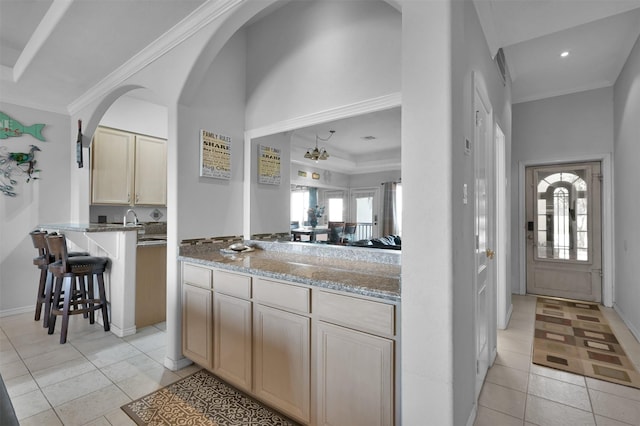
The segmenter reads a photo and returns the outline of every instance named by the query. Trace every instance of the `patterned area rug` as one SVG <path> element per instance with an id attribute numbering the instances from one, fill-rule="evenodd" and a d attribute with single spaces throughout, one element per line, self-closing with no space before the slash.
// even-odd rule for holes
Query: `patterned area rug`
<path id="1" fill-rule="evenodd" d="M 601 312 L 597 304 L 544 297 L 537 297 L 534 346 L 533 353 L 533 363 L 582 375 L 633 387 L 640 388 L 640 376 L 626 355 Z"/>
<path id="2" fill-rule="evenodd" d="M 138 425 L 188 425 L 229 426 L 245 425 L 250 426 L 297 426 L 298 424 L 279 414 L 243 393 L 228 385 L 205 370 L 201 370 L 181 380 L 121 407 Z"/>

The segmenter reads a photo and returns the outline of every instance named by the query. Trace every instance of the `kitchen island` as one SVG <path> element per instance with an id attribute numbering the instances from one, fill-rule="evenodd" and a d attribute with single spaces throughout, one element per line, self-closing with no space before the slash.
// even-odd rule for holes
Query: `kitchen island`
<path id="1" fill-rule="evenodd" d="M 42 224 L 37 226 L 41 230 L 64 234 L 70 246 L 89 253 L 93 256 L 101 256 L 110 258 L 109 266 L 105 274 L 105 283 L 107 294 L 111 332 L 120 337 L 136 334 L 135 313 L 136 264 L 136 252 L 137 236 L 140 226 L 131 225 L 92 223 L 85 224 L 75 223 L 66 223 L 64 224 Z M 100 317 L 96 321 L 101 322 Z"/>
<path id="2" fill-rule="evenodd" d="M 237 253 L 228 249 L 228 243 L 181 246 L 179 259 L 182 264 L 183 353 L 187 357 L 237 387 L 304 424 L 399 424 L 399 363 L 400 253 L 383 253 L 360 248 L 257 241 L 248 241 L 249 250 Z"/>

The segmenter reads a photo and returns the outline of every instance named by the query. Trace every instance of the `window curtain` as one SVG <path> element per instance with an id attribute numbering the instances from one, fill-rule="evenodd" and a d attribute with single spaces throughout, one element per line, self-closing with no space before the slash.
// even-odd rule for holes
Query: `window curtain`
<path id="1" fill-rule="evenodd" d="M 393 235 L 398 235 L 397 211 L 396 206 L 396 192 L 397 182 L 386 182 L 382 184 L 383 188 L 383 197 L 382 226 L 382 236 Z"/>

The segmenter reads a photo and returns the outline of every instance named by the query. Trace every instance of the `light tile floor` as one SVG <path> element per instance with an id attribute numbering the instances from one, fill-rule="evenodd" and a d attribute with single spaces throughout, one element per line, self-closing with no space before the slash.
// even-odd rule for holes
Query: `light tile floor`
<path id="1" fill-rule="evenodd" d="M 513 313 L 507 330 L 498 330 L 498 353 L 495 363 L 489 370 L 479 398 L 479 406 L 475 426 L 511 426 L 550 425 L 585 426 L 590 425 L 605 426 L 640 425 L 640 390 L 531 364 L 536 296 L 513 296 Z M 621 320 L 615 311 L 601 306 L 603 312 L 630 359 L 640 372 L 640 345 Z"/>
<path id="2" fill-rule="evenodd" d="M 118 338 L 81 318 L 72 316 L 67 344 L 59 345 L 59 331 L 49 336 L 39 322 L 33 321 L 32 313 L 0 318 L 0 372 L 7 388 L 21 425 L 135 425 L 119 407 L 196 371 L 199 367 L 193 366 L 174 372 L 163 367 L 165 348 L 165 333 L 163 324 L 141 329 L 133 336 Z M 567 373 L 531 364 L 535 303 L 535 296 L 514 296 L 512 317 L 508 329 L 498 331 L 498 354 L 495 364 L 489 371 L 480 396 L 478 413 L 475 426 L 544 425 L 599 426 L 640 425 L 640 390 Z M 602 308 L 627 353 L 638 369 L 640 361 L 640 345 L 612 309 Z"/>
<path id="3" fill-rule="evenodd" d="M 71 317 L 67 344 L 59 345 L 59 323 L 54 334 L 49 336 L 40 323 L 33 320 L 33 313 L 0 318 L 0 373 L 10 396 L 21 426 L 78 425 L 136 425 L 119 407 L 129 402 L 176 381 L 198 370 L 198 366 L 191 366 L 176 372 L 164 368 L 165 346 L 165 325 L 161 324 L 141 329 L 134 335 L 120 339 L 97 324 L 92 325 L 80 316 Z"/>

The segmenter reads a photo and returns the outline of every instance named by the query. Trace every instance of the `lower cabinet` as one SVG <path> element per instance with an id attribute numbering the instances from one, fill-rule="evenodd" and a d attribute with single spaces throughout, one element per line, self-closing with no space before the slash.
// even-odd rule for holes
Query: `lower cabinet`
<path id="1" fill-rule="evenodd" d="M 397 307 L 392 303 L 289 283 L 183 263 L 183 354 L 233 385 L 298 421 L 310 425 L 355 426 L 394 425 L 396 421 L 397 384 L 394 372 L 397 367 L 395 352 L 397 346 L 396 325 Z"/>
<path id="2" fill-rule="evenodd" d="M 276 408 L 289 415 L 305 422 L 310 421 L 310 318 L 259 304 L 254 305 L 254 372 L 255 392 L 258 397 L 270 403 Z"/>
<path id="3" fill-rule="evenodd" d="M 183 284 L 183 334 L 182 338 L 183 354 L 188 358 L 200 365 L 208 369 L 213 369 L 213 347 L 212 343 L 213 335 L 212 303 L 213 295 L 211 290 L 187 284 Z"/>
<path id="4" fill-rule="evenodd" d="M 317 335 L 317 405 L 318 425 L 339 425 L 359 426 L 392 425 L 394 416 L 393 409 L 394 394 L 393 361 L 394 341 L 364 333 L 340 326 L 319 322 L 316 327 Z"/>
<path id="5" fill-rule="evenodd" d="M 213 372 L 240 389 L 247 391 L 251 391 L 251 361 L 252 347 L 251 342 L 252 338 L 251 329 L 251 302 L 249 301 L 219 293 L 215 293 L 213 311 L 213 337 L 214 353 Z"/>

